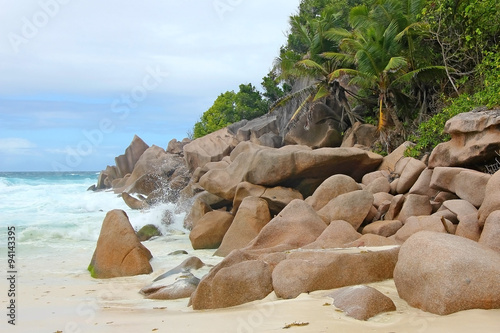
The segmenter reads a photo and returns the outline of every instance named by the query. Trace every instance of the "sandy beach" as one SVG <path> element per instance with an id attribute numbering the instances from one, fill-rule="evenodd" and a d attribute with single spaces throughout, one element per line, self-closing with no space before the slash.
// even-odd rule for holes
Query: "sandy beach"
<path id="1" fill-rule="evenodd" d="M 4 314 L 1 332 L 208 332 L 281 332 L 287 324 L 300 323 L 304 326 L 290 326 L 289 331 L 297 332 L 497 332 L 500 325 L 500 310 L 469 310 L 446 316 L 439 316 L 409 307 L 406 302 L 398 297 L 394 282 L 390 280 L 369 284 L 390 297 L 396 303 L 397 311 L 378 315 L 365 322 L 350 318 L 331 305 L 332 299 L 328 297 L 329 291 L 318 291 L 308 294 L 303 294 L 292 300 L 279 300 L 273 293 L 262 300 L 227 309 L 196 311 L 187 306 L 189 300 L 163 301 L 145 299 L 138 291 L 159 275 L 183 261 L 189 255 L 169 256 L 171 249 L 185 249 L 192 255 L 198 256 L 207 264 L 215 264 L 222 259 L 210 256 L 214 251 L 195 251 L 189 248 L 188 235 L 161 237 L 144 243 L 154 255 L 152 262 L 154 272 L 150 275 L 99 280 L 91 278 L 86 268 L 96 245 L 89 240 L 77 249 L 62 245 L 33 249 L 31 253 L 19 249 L 18 258 L 17 309 L 16 326 L 9 325 Z M 203 275 L 209 268 L 197 270 L 195 276 Z M 5 313 L 8 300 L 2 297 L 2 307 Z M 2 279 L 2 290 L 7 290 L 6 279 Z"/>

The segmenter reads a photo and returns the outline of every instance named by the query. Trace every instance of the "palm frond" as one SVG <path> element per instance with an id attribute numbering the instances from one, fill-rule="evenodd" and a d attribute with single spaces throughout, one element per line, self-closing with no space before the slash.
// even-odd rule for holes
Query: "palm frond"
<path id="1" fill-rule="evenodd" d="M 313 84 L 306 87 L 295 92 L 290 93 L 277 100 L 270 108 L 269 113 L 273 112 L 276 108 L 284 106 L 291 101 L 295 99 L 306 99 L 305 95 L 309 96 L 310 95 L 316 90 L 316 84 Z"/>
<path id="2" fill-rule="evenodd" d="M 366 25 L 369 17 L 369 10 L 367 6 L 365 5 L 361 5 L 354 7 L 350 10 L 349 15 L 349 24 L 355 29 L 363 26 Z"/>
<path id="3" fill-rule="evenodd" d="M 306 104 L 310 101 L 310 96 L 309 98 L 305 98 L 303 101 L 296 110 L 290 119 L 286 126 L 287 128 L 290 124 L 297 116 L 302 110 Z"/>
<path id="4" fill-rule="evenodd" d="M 325 52 L 320 55 L 324 58 L 331 60 L 335 60 L 345 65 L 353 65 L 355 60 L 353 56 L 348 54 L 336 52 Z"/>
<path id="5" fill-rule="evenodd" d="M 427 81 L 438 78 L 446 78 L 446 66 L 428 66 L 426 67 L 420 68 L 409 72 L 399 77 L 393 81 L 393 85 L 410 82 L 413 79 L 417 79 L 423 81 Z M 448 71 L 454 71 L 454 70 L 448 67 Z"/>
<path id="6" fill-rule="evenodd" d="M 314 102 L 329 95 L 331 93 L 325 85 L 321 85 L 318 90 L 315 96 L 314 95 L 313 102 Z"/>
<path id="7" fill-rule="evenodd" d="M 428 32 L 430 27 L 428 23 L 424 22 L 416 22 L 407 26 L 400 32 L 395 36 L 396 41 L 400 41 L 404 36 L 409 36 L 412 32 L 417 31 L 421 33 Z"/>
<path id="8" fill-rule="evenodd" d="M 352 32 L 349 31 L 343 28 L 332 28 L 324 32 L 324 37 L 332 41 L 340 42 L 343 38 L 347 38 L 352 37 Z"/>
<path id="9" fill-rule="evenodd" d="M 384 69 L 384 72 L 386 72 L 390 73 L 395 72 L 406 66 L 407 66 L 408 63 L 406 58 L 401 56 L 397 57 L 392 57 L 389 61 Z"/>
<path id="10" fill-rule="evenodd" d="M 305 59 L 297 62 L 297 66 L 301 66 L 312 69 L 316 70 L 326 75 L 328 75 L 328 74 L 324 67 L 316 62 L 312 60 L 308 59 Z"/>

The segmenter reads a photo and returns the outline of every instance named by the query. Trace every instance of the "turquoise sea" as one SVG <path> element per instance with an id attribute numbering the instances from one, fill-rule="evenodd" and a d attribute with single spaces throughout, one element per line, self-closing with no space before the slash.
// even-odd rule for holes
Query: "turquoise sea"
<path id="1" fill-rule="evenodd" d="M 171 204 L 163 204 L 153 208 L 146 212 L 134 211 L 127 207 L 119 196 L 109 191 L 86 191 L 89 187 L 97 182 L 98 172 L 0 172 L 0 239 L 6 240 L 7 227 L 12 226 L 16 227 L 16 237 L 19 246 L 23 247 L 48 245 L 53 246 L 78 246 L 78 242 L 97 240 L 102 222 L 107 212 L 113 209 L 122 209 L 126 211 L 134 228 L 139 228 L 148 223 L 155 224 L 166 229 L 167 226 L 162 225 L 161 219 L 166 210 L 175 210 L 175 206 Z M 175 223 L 168 228 L 182 230 L 182 223 L 185 213 L 178 213 L 174 215 Z"/>

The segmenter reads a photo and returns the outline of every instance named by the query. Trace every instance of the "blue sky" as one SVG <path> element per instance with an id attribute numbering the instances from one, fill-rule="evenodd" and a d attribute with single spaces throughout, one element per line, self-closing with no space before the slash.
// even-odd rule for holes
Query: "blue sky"
<path id="1" fill-rule="evenodd" d="M 261 80 L 269 71 L 281 45 L 285 43 L 289 16 L 295 12 L 301 0 L 190 0 L 186 1 L 156 0 L 135 1 L 129 0 L 26 0 L 20 1 L 0 0 L 0 140 L 0 171 L 21 171 L 100 170 L 114 163 L 114 157 L 123 153 L 136 133 L 148 144 L 165 147 L 172 138 L 183 139 L 203 112 L 208 109 L 219 94 L 229 90 L 237 90 L 240 83 L 252 83 L 260 89 Z"/>

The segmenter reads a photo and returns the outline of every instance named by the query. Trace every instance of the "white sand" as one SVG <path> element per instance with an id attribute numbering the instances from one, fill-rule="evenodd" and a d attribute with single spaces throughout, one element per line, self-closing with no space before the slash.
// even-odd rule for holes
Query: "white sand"
<path id="1" fill-rule="evenodd" d="M 221 258 L 211 257 L 212 251 L 194 251 L 190 249 L 186 236 L 178 236 L 176 240 L 167 242 L 165 237 L 144 243 L 156 257 L 151 261 L 155 272 L 149 275 L 101 280 L 93 279 L 86 270 L 96 243 L 88 242 L 78 249 L 58 246 L 33 250 L 29 253 L 21 248 L 18 253 L 19 265 L 17 292 L 17 315 L 15 327 L 7 324 L 7 284 L 4 278 L 1 285 L 3 312 L 1 326 L 1 332 L 193 332 L 398 332 L 498 332 L 500 328 L 500 310 L 469 310 L 446 316 L 438 316 L 412 308 L 399 298 L 393 280 L 370 284 L 393 299 L 397 307 L 397 312 L 381 314 L 365 322 L 355 320 L 346 316 L 331 306 L 332 299 L 324 296 L 330 291 L 318 291 L 308 295 L 304 294 L 293 300 L 279 300 L 273 293 L 263 300 L 227 309 L 195 311 L 187 307 L 188 299 L 169 301 L 147 300 L 137 292 L 159 275 L 183 261 L 187 256 L 167 256 L 173 250 L 186 249 L 190 255 L 196 255 L 209 264 L 216 264 Z M 294 322 L 309 323 L 305 326 L 296 326 L 284 331 L 283 327 Z M 194 275 L 203 273 L 199 271 Z"/>

